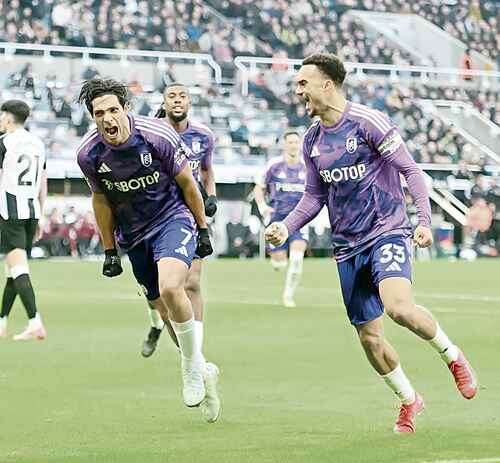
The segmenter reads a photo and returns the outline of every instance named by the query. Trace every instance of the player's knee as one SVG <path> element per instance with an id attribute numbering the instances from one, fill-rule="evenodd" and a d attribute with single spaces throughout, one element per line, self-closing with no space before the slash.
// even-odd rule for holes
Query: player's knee
<path id="1" fill-rule="evenodd" d="M 172 281 L 166 281 L 160 283 L 160 291 L 161 297 L 168 305 L 173 304 L 181 297 L 184 290 L 183 285 L 178 282 Z"/>
<path id="2" fill-rule="evenodd" d="M 385 310 L 388 316 L 394 321 L 402 326 L 406 326 L 411 317 L 414 308 L 414 304 L 410 301 L 404 298 L 396 298 L 385 306 Z"/>
<path id="3" fill-rule="evenodd" d="M 186 292 L 198 294 L 201 291 L 200 280 L 198 277 L 189 277 L 187 281 L 185 287 Z"/>
<path id="4" fill-rule="evenodd" d="M 366 331 L 359 331 L 359 337 L 360 341 L 364 349 L 371 352 L 376 352 L 382 349 L 384 344 L 384 339 L 383 334 L 371 331 L 370 332 Z"/>

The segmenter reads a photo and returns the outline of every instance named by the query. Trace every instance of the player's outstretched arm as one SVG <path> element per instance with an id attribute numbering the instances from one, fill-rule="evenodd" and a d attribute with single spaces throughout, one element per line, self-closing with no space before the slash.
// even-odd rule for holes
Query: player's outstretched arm
<path id="1" fill-rule="evenodd" d="M 213 249 L 210 240 L 206 219 L 203 200 L 197 184 L 192 174 L 191 168 L 186 164 L 184 168 L 179 172 L 175 178 L 177 183 L 183 192 L 184 199 L 188 207 L 192 213 L 198 226 L 198 245 L 196 251 L 197 255 L 202 258 L 213 253 Z"/>
<path id="2" fill-rule="evenodd" d="M 207 217 L 213 217 L 217 210 L 217 202 L 216 191 L 215 178 L 213 169 L 211 165 L 207 166 L 208 167 L 200 169 L 202 183 L 205 190 L 208 196 L 205 201 L 205 213 Z"/>
<path id="3" fill-rule="evenodd" d="M 269 223 L 270 219 L 273 209 L 269 207 L 265 200 L 265 189 L 261 184 L 256 184 L 253 191 L 254 191 L 255 202 L 256 202 L 259 211 L 265 224 Z"/>
<path id="4" fill-rule="evenodd" d="M 184 199 L 188 207 L 192 213 L 199 228 L 207 228 L 206 216 L 205 216 L 203 199 L 196 182 L 192 174 L 191 168 L 187 165 L 176 175 L 175 180 L 183 192 Z"/>
<path id="5" fill-rule="evenodd" d="M 114 219 L 111 208 L 104 194 L 93 192 L 92 195 L 92 203 L 95 217 L 99 229 L 104 250 L 110 250 L 116 248 L 114 233 L 115 226 Z"/>
<path id="6" fill-rule="evenodd" d="M 94 213 L 101 237 L 105 253 L 105 258 L 102 271 L 103 275 L 109 277 L 114 277 L 120 275 L 123 271 L 120 258 L 116 249 L 114 234 L 115 223 L 111 208 L 104 194 L 93 192 L 92 195 L 92 202 Z"/>
<path id="7" fill-rule="evenodd" d="M 433 241 L 431 226 L 431 212 L 429 196 L 424 174 L 415 161 L 409 152 L 405 144 L 401 139 L 397 140 L 397 136 L 393 136 L 399 144 L 396 149 L 392 150 L 388 149 L 381 154 L 388 162 L 402 174 L 406 181 L 408 189 L 417 209 L 418 225 L 414 234 L 414 239 L 417 245 L 421 247 L 427 247 L 431 245 Z"/>
<path id="8" fill-rule="evenodd" d="M 325 202 L 323 196 L 314 194 L 308 191 L 306 186 L 306 190 L 298 204 L 296 206 L 284 220 L 283 222 L 287 228 L 289 234 L 291 234 L 298 230 L 315 218 L 321 210 Z"/>

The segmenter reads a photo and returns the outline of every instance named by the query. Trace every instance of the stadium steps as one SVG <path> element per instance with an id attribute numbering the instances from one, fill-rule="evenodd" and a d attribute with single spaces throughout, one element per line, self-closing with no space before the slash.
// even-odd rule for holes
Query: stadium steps
<path id="1" fill-rule="evenodd" d="M 449 100 L 421 100 L 421 104 L 426 108 L 426 111 L 431 111 L 438 117 L 448 124 L 454 126 L 458 133 L 478 149 L 479 149 L 486 159 L 494 164 L 500 165 L 500 127 L 484 116 L 470 104 L 464 102 Z"/>
<path id="2" fill-rule="evenodd" d="M 356 19 L 369 31 L 377 32 L 383 36 L 394 46 L 410 54 L 418 64 L 428 66 L 450 68 L 457 68 L 467 48 L 465 44 L 431 22 L 415 14 L 405 14 L 374 12 L 355 10 L 349 10 L 346 14 Z M 491 70 L 496 67 L 495 63 L 474 50 L 471 55 L 476 66 L 481 69 Z"/>

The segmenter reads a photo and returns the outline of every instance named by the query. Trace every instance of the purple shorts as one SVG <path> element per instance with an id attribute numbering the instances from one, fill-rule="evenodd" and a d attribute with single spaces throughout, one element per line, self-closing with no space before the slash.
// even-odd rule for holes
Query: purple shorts
<path id="1" fill-rule="evenodd" d="M 179 259 L 185 263 L 190 267 L 195 254 L 197 243 L 197 230 L 193 223 L 188 219 L 176 219 L 165 224 L 165 226 L 152 236 L 143 240 L 127 252 L 130 260 L 135 278 L 141 287 L 147 299 L 152 300 L 156 299 L 160 296 L 159 289 L 159 281 L 157 263 L 160 259 L 168 257 Z"/>
<path id="2" fill-rule="evenodd" d="M 379 240 L 370 247 L 346 261 L 338 263 L 338 270 L 344 303 L 346 307 L 348 316 L 353 325 L 360 325 L 377 318 L 383 314 L 384 309 L 379 294 L 378 286 L 383 279 L 391 277 L 402 277 L 411 281 L 412 268 L 411 263 L 412 256 L 409 238 L 399 235 L 393 235 Z"/>

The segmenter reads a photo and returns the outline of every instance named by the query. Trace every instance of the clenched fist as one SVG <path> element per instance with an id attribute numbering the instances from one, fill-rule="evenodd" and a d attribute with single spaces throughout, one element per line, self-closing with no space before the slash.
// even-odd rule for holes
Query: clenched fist
<path id="1" fill-rule="evenodd" d="M 414 241 L 419 247 L 423 248 L 431 246 L 433 242 L 433 238 L 432 231 L 429 227 L 418 225 L 414 232 Z"/>
<path id="2" fill-rule="evenodd" d="M 281 246 L 287 240 L 288 236 L 288 230 L 286 226 L 283 222 L 274 222 L 268 226 L 265 231 L 265 240 L 274 246 Z"/>

